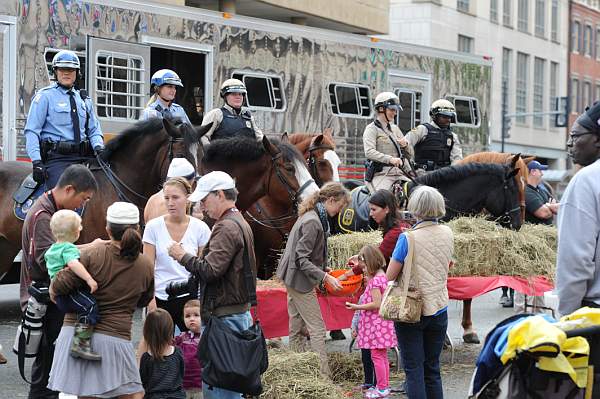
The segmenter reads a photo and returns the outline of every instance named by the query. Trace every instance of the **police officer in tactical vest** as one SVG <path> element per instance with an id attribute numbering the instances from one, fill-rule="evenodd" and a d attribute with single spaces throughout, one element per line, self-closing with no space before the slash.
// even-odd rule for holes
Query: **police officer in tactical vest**
<path id="1" fill-rule="evenodd" d="M 85 158 L 95 154 L 99 154 L 104 150 L 103 135 L 91 101 L 85 92 L 77 89 L 75 84 L 80 68 L 80 60 L 74 52 L 66 50 L 62 50 L 55 55 L 52 61 L 52 66 L 57 82 L 50 85 L 38 91 L 31 104 L 24 132 L 26 140 L 26 149 L 33 166 L 33 179 L 40 184 L 45 184 L 45 191 L 54 188 L 63 171 L 70 165 L 83 162 Z"/>
<path id="2" fill-rule="evenodd" d="M 202 138 L 203 144 L 208 144 L 210 141 L 237 136 L 241 136 L 254 137 L 258 140 L 262 140 L 263 134 L 256 125 L 253 117 L 248 109 L 243 108 L 244 98 L 247 94 L 246 88 L 243 82 L 237 79 L 228 79 L 221 85 L 220 94 L 225 103 L 221 108 L 217 108 L 210 111 L 203 118 L 202 125 L 206 125 L 212 122 L 213 124 L 211 128 Z"/>
<path id="3" fill-rule="evenodd" d="M 182 81 L 176 73 L 169 69 L 161 69 L 154 73 L 151 79 L 151 88 L 152 94 L 142 114 L 141 120 L 145 120 L 151 118 L 164 118 L 191 124 L 191 123 L 183 107 L 175 103 L 174 101 L 178 87 L 184 88 Z"/>
<path id="4" fill-rule="evenodd" d="M 430 108 L 431 123 L 425 123 L 418 126 L 409 132 L 406 137 L 410 145 L 414 150 L 415 164 L 418 169 L 429 171 L 448 166 L 457 161 L 462 159 L 462 152 L 457 135 L 450 130 L 450 124 L 456 122 L 456 111 L 454 105 L 449 101 L 444 99 L 440 99 L 433 102 Z"/>

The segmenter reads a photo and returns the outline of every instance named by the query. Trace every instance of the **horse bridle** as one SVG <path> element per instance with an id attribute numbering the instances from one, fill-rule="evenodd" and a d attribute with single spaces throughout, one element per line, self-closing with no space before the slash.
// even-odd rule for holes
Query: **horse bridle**
<path id="1" fill-rule="evenodd" d="M 510 199 L 508 195 L 508 189 L 509 179 L 515 180 L 512 177 L 504 179 L 503 187 L 505 203 L 503 215 L 497 218 L 496 221 L 501 224 L 506 223 L 504 224 L 510 225 L 511 221 L 511 215 L 516 212 L 519 212 L 519 220 L 520 218 L 521 210 L 521 206 L 520 201 L 518 206 L 514 208 L 510 209 L 511 205 L 510 203 Z"/>
<path id="2" fill-rule="evenodd" d="M 318 136 L 312 139 L 309 147 L 307 150 L 308 155 L 306 158 L 307 165 L 310 173 L 312 175 L 317 186 L 321 187 L 324 183 L 319 175 L 318 170 L 317 164 L 318 160 L 315 156 L 314 152 L 318 150 L 329 150 L 334 151 L 334 148 L 332 146 L 324 144 L 315 145 L 315 141 Z"/>

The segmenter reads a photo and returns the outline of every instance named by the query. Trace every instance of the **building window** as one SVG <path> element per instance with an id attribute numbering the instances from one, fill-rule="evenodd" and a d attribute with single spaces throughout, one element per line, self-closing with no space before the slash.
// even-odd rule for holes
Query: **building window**
<path id="1" fill-rule="evenodd" d="M 579 83 L 578 79 L 572 79 L 571 86 L 571 91 L 570 95 L 571 99 L 571 112 L 575 113 L 579 113 L 580 107 L 580 101 L 579 103 L 580 96 L 580 92 Z"/>
<path id="2" fill-rule="evenodd" d="M 534 62 L 534 74 L 533 97 L 533 112 L 543 112 L 544 104 L 545 73 L 545 65 L 546 61 L 543 59 L 535 57 Z M 534 116 L 533 120 L 536 127 L 544 127 L 544 120 L 543 116 Z"/>
<path id="3" fill-rule="evenodd" d="M 516 88 L 516 113 L 527 113 L 528 81 L 528 71 L 529 55 L 519 52 L 517 55 L 517 65 Z M 526 119 L 524 116 L 516 117 L 516 121 L 520 123 L 526 123 Z"/>
<path id="4" fill-rule="evenodd" d="M 529 0 L 518 0 L 518 21 L 517 26 L 519 31 L 525 32 L 529 32 Z"/>
<path id="5" fill-rule="evenodd" d="M 557 105 L 558 89 L 559 84 L 558 80 L 559 76 L 559 64 L 555 62 L 550 62 L 550 75 L 549 98 L 549 105 L 548 109 L 554 110 L 556 105 Z M 549 115 L 549 119 L 551 126 L 554 119 L 555 119 L 555 115 Z"/>
<path id="6" fill-rule="evenodd" d="M 587 56 L 592 56 L 592 47 L 593 45 L 592 28 L 590 25 L 586 25 L 585 28 L 583 39 L 583 54 Z"/>
<path id="7" fill-rule="evenodd" d="M 460 11 L 465 12 L 469 12 L 470 1 L 468 0 L 457 0 L 457 9 Z"/>
<path id="8" fill-rule="evenodd" d="M 502 97 L 503 107 L 507 113 L 510 108 L 510 103 L 508 94 L 510 90 L 510 80 L 512 61 L 512 50 L 503 47 L 502 58 Z"/>
<path id="9" fill-rule="evenodd" d="M 583 85 L 582 96 L 582 104 L 580 108 L 580 112 L 584 112 L 582 111 L 587 107 L 591 105 L 592 91 L 592 87 L 591 83 L 586 81 Z"/>
<path id="10" fill-rule="evenodd" d="M 422 92 L 404 89 L 399 88 L 394 90 L 394 92 L 399 98 L 402 109 L 396 116 L 396 125 L 404 132 L 408 132 L 421 123 Z"/>
<path id="11" fill-rule="evenodd" d="M 558 0 L 552 0 L 551 13 L 551 40 L 557 42 L 559 41 L 559 25 L 558 27 L 559 21 L 559 13 Z"/>
<path id="12" fill-rule="evenodd" d="M 469 53 L 473 53 L 474 41 L 474 39 L 470 37 L 458 34 L 458 51 L 460 52 Z"/>
<path id="13" fill-rule="evenodd" d="M 285 108 L 285 98 L 283 90 L 283 83 L 280 76 L 253 72 L 245 72 L 241 71 L 232 73 L 232 78 L 241 80 L 245 85 L 247 90 L 247 94 L 244 99 L 244 105 L 254 109 L 258 109 L 274 111 L 283 111 Z"/>
<path id="14" fill-rule="evenodd" d="M 368 118 L 371 114 L 371 103 L 370 90 L 368 86 L 354 84 L 338 83 L 331 83 L 328 87 L 332 111 L 332 113 L 336 115 L 349 117 Z"/>
<path id="15" fill-rule="evenodd" d="M 498 0 L 490 0 L 490 21 L 496 23 L 498 23 Z"/>
<path id="16" fill-rule="evenodd" d="M 547 0 L 536 0 L 535 5 L 535 32 L 536 36 L 543 37 L 546 35 L 545 28 L 545 11 L 546 13 L 545 2 Z"/>
<path id="17" fill-rule="evenodd" d="M 514 0 L 503 0 L 503 25 L 508 27 L 512 27 L 512 1 Z"/>
<path id="18" fill-rule="evenodd" d="M 580 47 L 581 26 L 580 22 L 576 21 L 572 24 L 571 31 L 571 46 L 572 52 L 579 52 L 580 48 Z"/>
<path id="19" fill-rule="evenodd" d="M 595 94 L 593 102 L 599 101 L 600 99 L 600 83 L 596 82 L 595 90 Z"/>
<path id="20" fill-rule="evenodd" d="M 96 97 L 97 113 L 99 117 L 136 120 L 140 117 L 141 112 L 144 108 L 143 101 L 147 95 L 145 74 L 146 68 L 143 57 L 134 55 L 114 52 L 98 51 L 96 55 Z"/>
<path id="21" fill-rule="evenodd" d="M 480 110 L 477 98 L 451 95 L 444 97 L 454 104 L 456 111 L 456 126 L 476 127 L 480 127 Z"/>

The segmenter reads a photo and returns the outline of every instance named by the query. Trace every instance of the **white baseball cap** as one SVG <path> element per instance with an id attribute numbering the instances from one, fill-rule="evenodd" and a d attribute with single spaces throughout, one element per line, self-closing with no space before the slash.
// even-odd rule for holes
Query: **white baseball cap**
<path id="1" fill-rule="evenodd" d="M 186 177 L 190 176 L 195 175 L 195 168 L 187 159 L 183 158 L 173 158 L 170 164 L 168 169 L 167 178 L 180 177 Z"/>
<path id="2" fill-rule="evenodd" d="M 219 190 L 226 190 L 235 188 L 235 182 L 231 176 L 225 172 L 221 171 L 213 171 L 203 176 L 198 180 L 196 188 L 192 194 L 188 198 L 189 201 L 194 202 L 198 202 L 202 200 L 211 192 Z"/>
<path id="3" fill-rule="evenodd" d="M 124 225 L 134 225 L 139 223 L 139 209 L 134 204 L 127 202 L 115 202 L 109 206 L 107 210 L 106 220 L 110 223 Z"/>

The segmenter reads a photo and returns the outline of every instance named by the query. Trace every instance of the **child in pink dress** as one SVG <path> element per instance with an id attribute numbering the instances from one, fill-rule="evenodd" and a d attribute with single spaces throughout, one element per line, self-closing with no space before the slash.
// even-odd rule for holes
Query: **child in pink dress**
<path id="1" fill-rule="evenodd" d="M 366 398 L 384 398 L 390 395 L 389 382 L 389 363 L 387 355 L 387 349 L 397 346 L 397 341 L 393 322 L 382 319 L 378 313 L 384 291 L 388 283 L 384 269 L 386 260 L 376 245 L 365 245 L 359 253 L 358 260 L 364 266 L 366 273 L 370 278 L 367 284 L 364 295 L 364 303 L 359 305 L 347 302 L 345 306 L 349 309 L 361 311 L 358 329 L 358 347 L 362 349 L 369 349 L 375 370 L 377 385 L 366 392 Z"/>

